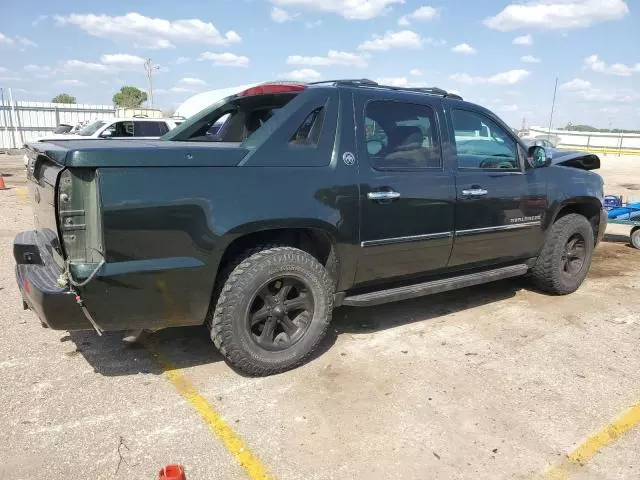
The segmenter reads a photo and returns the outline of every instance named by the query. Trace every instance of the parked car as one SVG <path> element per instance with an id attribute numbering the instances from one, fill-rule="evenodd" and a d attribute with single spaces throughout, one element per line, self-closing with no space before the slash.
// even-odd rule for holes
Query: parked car
<path id="1" fill-rule="evenodd" d="M 175 127 L 176 123 L 171 119 L 153 119 L 142 117 L 128 117 L 124 118 L 98 119 L 92 122 L 80 129 L 75 133 L 55 133 L 49 134 L 37 139 L 38 142 L 54 140 L 78 140 L 99 139 L 122 138 L 145 139 L 155 139 L 159 138 Z"/>
<path id="2" fill-rule="evenodd" d="M 567 152 L 551 159 L 543 146 L 527 147 L 500 118 L 488 110 L 439 89 L 389 87 L 365 80 L 306 84 L 262 84 L 217 101 L 157 141 L 54 141 L 29 144 L 29 186 L 35 212 L 35 230 L 19 233 L 14 242 L 17 281 L 25 306 L 33 310 L 45 326 L 55 329 L 136 330 L 207 324 L 214 344 L 230 365 L 250 375 L 274 374 L 302 364 L 325 337 L 335 306 L 370 306 L 528 274 L 540 290 L 561 296 L 576 291 L 588 273 L 594 248 L 606 231 L 602 178 L 592 171 L 601 165 L 596 154 Z"/>
<path id="3" fill-rule="evenodd" d="M 555 148 L 554 144 L 549 141 L 550 140 L 534 137 L 536 138 L 522 138 L 523 142 L 528 146 L 539 146 L 551 149 Z"/>
<path id="4" fill-rule="evenodd" d="M 43 142 L 65 140 L 80 140 L 113 139 L 118 138 L 139 140 L 158 139 L 169 131 L 177 126 L 176 122 L 171 119 L 160 119 L 140 117 L 127 117 L 124 118 L 98 119 L 75 131 L 66 133 L 58 133 L 55 131 L 37 139 L 37 142 Z M 26 167 L 28 163 L 28 158 L 26 154 L 23 158 Z"/>

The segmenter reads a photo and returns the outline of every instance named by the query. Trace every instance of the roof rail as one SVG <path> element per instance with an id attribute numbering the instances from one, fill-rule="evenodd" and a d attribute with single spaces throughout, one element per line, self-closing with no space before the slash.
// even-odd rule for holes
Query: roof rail
<path id="1" fill-rule="evenodd" d="M 345 79 L 327 80 L 312 82 L 308 83 L 308 85 L 316 85 L 332 83 L 337 85 L 354 86 L 378 86 L 378 83 L 369 79 L 364 78 L 362 79 Z"/>
<path id="2" fill-rule="evenodd" d="M 407 87 L 387 85 L 380 84 L 369 79 L 340 79 L 336 80 L 327 80 L 307 83 L 307 85 L 333 84 L 341 86 L 360 86 L 385 88 L 400 91 L 423 93 L 462 100 L 462 97 L 456 94 L 450 93 L 443 89 L 436 87 Z"/>

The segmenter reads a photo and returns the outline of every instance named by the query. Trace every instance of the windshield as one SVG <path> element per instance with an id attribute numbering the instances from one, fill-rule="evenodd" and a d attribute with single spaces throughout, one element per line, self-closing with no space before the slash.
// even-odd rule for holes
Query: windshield
<path id="1" fill-rule="evenodd" d="M 103 126 L 105 125 L 105 121 L 97 121 L 95 122 L 90 124 L 78 131 L 77 134 L 83 136 L 91 136 Z"/>

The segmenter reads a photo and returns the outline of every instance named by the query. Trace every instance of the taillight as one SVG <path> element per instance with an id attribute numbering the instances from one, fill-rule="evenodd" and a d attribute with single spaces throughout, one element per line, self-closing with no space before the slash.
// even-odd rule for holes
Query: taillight
<path id="1" fill-rule="evenodd" d="M 267 83 L 246 89 L 237 95 L 243 97 L 258 95 L 267 94 L 290 93 L 299 92 L 306 89 L 305 84 L 287 83 Z"/>
<path id="2" fill-rule="evenodd" d="M 72 265 L 82 270 L 100 262 L 102 258 L 102 233 L 98 195 L 98 178 L 95 170 L 83 168 L 79 169 L 66 169 L 61 173 L 58 184 L 57 203 L 58 222 L 62 247 L 67 261 Z"/>

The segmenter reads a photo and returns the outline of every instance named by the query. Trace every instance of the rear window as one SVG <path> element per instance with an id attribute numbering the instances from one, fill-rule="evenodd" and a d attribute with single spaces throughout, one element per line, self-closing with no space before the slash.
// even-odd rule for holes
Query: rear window
<path id="1" fill-rule="evenodd" d="M 296 97 L 298 92 L 288 92 L 286 93 L 266 94 L 236 97 L 231 99 L 225 104 L 214 110 L 203 114 L 197 118 L 190 119 L 178 128 L 173 131 L 175 136 L 169 137 L 174 140 L 181 140 L 207 142 L 222 142 L 241 143 L 245 141 L 277 115 L 278 111 Z"/>
<path id="2" fill-rule="evenodd" d="M 169 129 L 166 123 L 162 122 L 145 121 L 143 122 L 135 122 L 134 127 L 134 137 L 159 137 L 167 133 Z"/>

